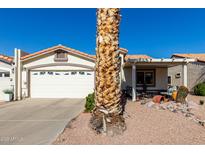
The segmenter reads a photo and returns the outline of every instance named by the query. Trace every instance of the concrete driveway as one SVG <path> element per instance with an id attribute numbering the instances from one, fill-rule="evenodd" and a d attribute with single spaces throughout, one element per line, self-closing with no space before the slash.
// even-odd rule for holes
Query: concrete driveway
<path id="1" fill-rule="evenodd" d="M 51 144 L 55 139 L 65 128 L 69 121 L 76 117 L 79 113 L 83 111 L 85 102 L 84 99 L 28 99 L 21 101 L 12 103 L 5 105 L 0 106 L 0 144 Z"/>

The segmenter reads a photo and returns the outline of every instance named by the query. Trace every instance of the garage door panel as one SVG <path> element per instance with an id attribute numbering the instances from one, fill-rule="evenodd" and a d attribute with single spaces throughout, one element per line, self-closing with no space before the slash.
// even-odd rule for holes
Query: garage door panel
<path id="1" fill-rule="evenodd" d="M 85 70 L 83 75 L 82 72 L 77 71 L 72 75 L 70 74 L 74 71 L 57 72 L 53 71 L 54 72 L 49 75 L 48 70 L 44 73 L 43 73 L 39 71 L 34 71 L 36 72 L 31 72 L 31 97 L 34 98 L 83 98 L 87 96 L 87 94 L 93 92 L 94 86 L 94 72 L 86 71 Z"/>

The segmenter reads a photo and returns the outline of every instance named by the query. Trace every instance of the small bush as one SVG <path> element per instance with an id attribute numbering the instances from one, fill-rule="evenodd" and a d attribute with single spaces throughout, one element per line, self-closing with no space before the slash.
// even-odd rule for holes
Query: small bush
<path id="1" fill-rule="evenodd" d="M 194 94 L 200 96 L 205 96 L 205 83 L 201 83 L 197 84 L 194 88 Z"/>
<path id="2" fill-rule="evenodd" d="M 93 109 L 95 105 L 94 97 L 94 93 L 90 93 L 92 94 L 88 94 L 88 96 L 86 98 L 85 111 L 86 112 L 91 112 Z"/>
<path id="3" fill-rule="evenodd" d="M 204 100 L 200 100 L 200 105 L 203 105 L 204 104 Z"/>
<path id="4" fill-rule="evenodd" d="M 189 92 L 187 87 L 183 86 L 180 86 L 177 93 L 176 101 L 182 103 L 186 103 L 186 100 L 185 100 Z"/>
<path id="5" fill-rule="evenodd" d="M 13 94 L 13 90 L 7 89 L 6 89 L 2 91 L 6 94 Z"/>

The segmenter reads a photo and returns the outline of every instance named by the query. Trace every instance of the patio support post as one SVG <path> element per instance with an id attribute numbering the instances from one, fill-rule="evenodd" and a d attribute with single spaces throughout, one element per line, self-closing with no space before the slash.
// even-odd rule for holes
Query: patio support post
<path id="1" fill-rule="evenodd" d="M 182 65 L 183 69 L 183 85 L 187 87 L 188 85 L 188 80 L 187 77 L 188 79 L 187 75 L 187 71 L 188 71 L 187 67 L 187 63 L 186 63 Z"/>
<path id="2" fill-rule="evenodd" d="M 14 50 L 14 67 L 13 65 L 14 69 L 14 76 L 13 81 L 14 79 L 13 83 L 14 81 L 14 100 L 17 100 L 17 94 L 18 96 L 17 92 L 18 94 L 17 89 L 18 85 L 17 84 L 17 51 L 18 53 L 17 49 L 18 50 L 16 47 Z"/>
<path id="3" fill-rule="evenodd" d="M 132 101 L 136 101 L 136 66 L 134 63 L 132 66 Z"/>

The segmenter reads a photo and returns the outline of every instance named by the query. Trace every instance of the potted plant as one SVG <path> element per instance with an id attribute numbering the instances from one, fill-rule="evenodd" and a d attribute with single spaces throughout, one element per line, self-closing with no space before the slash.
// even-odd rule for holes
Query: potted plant
<path id="1" fill-rule="evenodd" d="M 5 89 L 7 90 L 3 90 L 4 94 L 4 101 L 7 101 L 8 102 L 12 100 L 13 98 L 13 91 L 9 89 Z"/>

